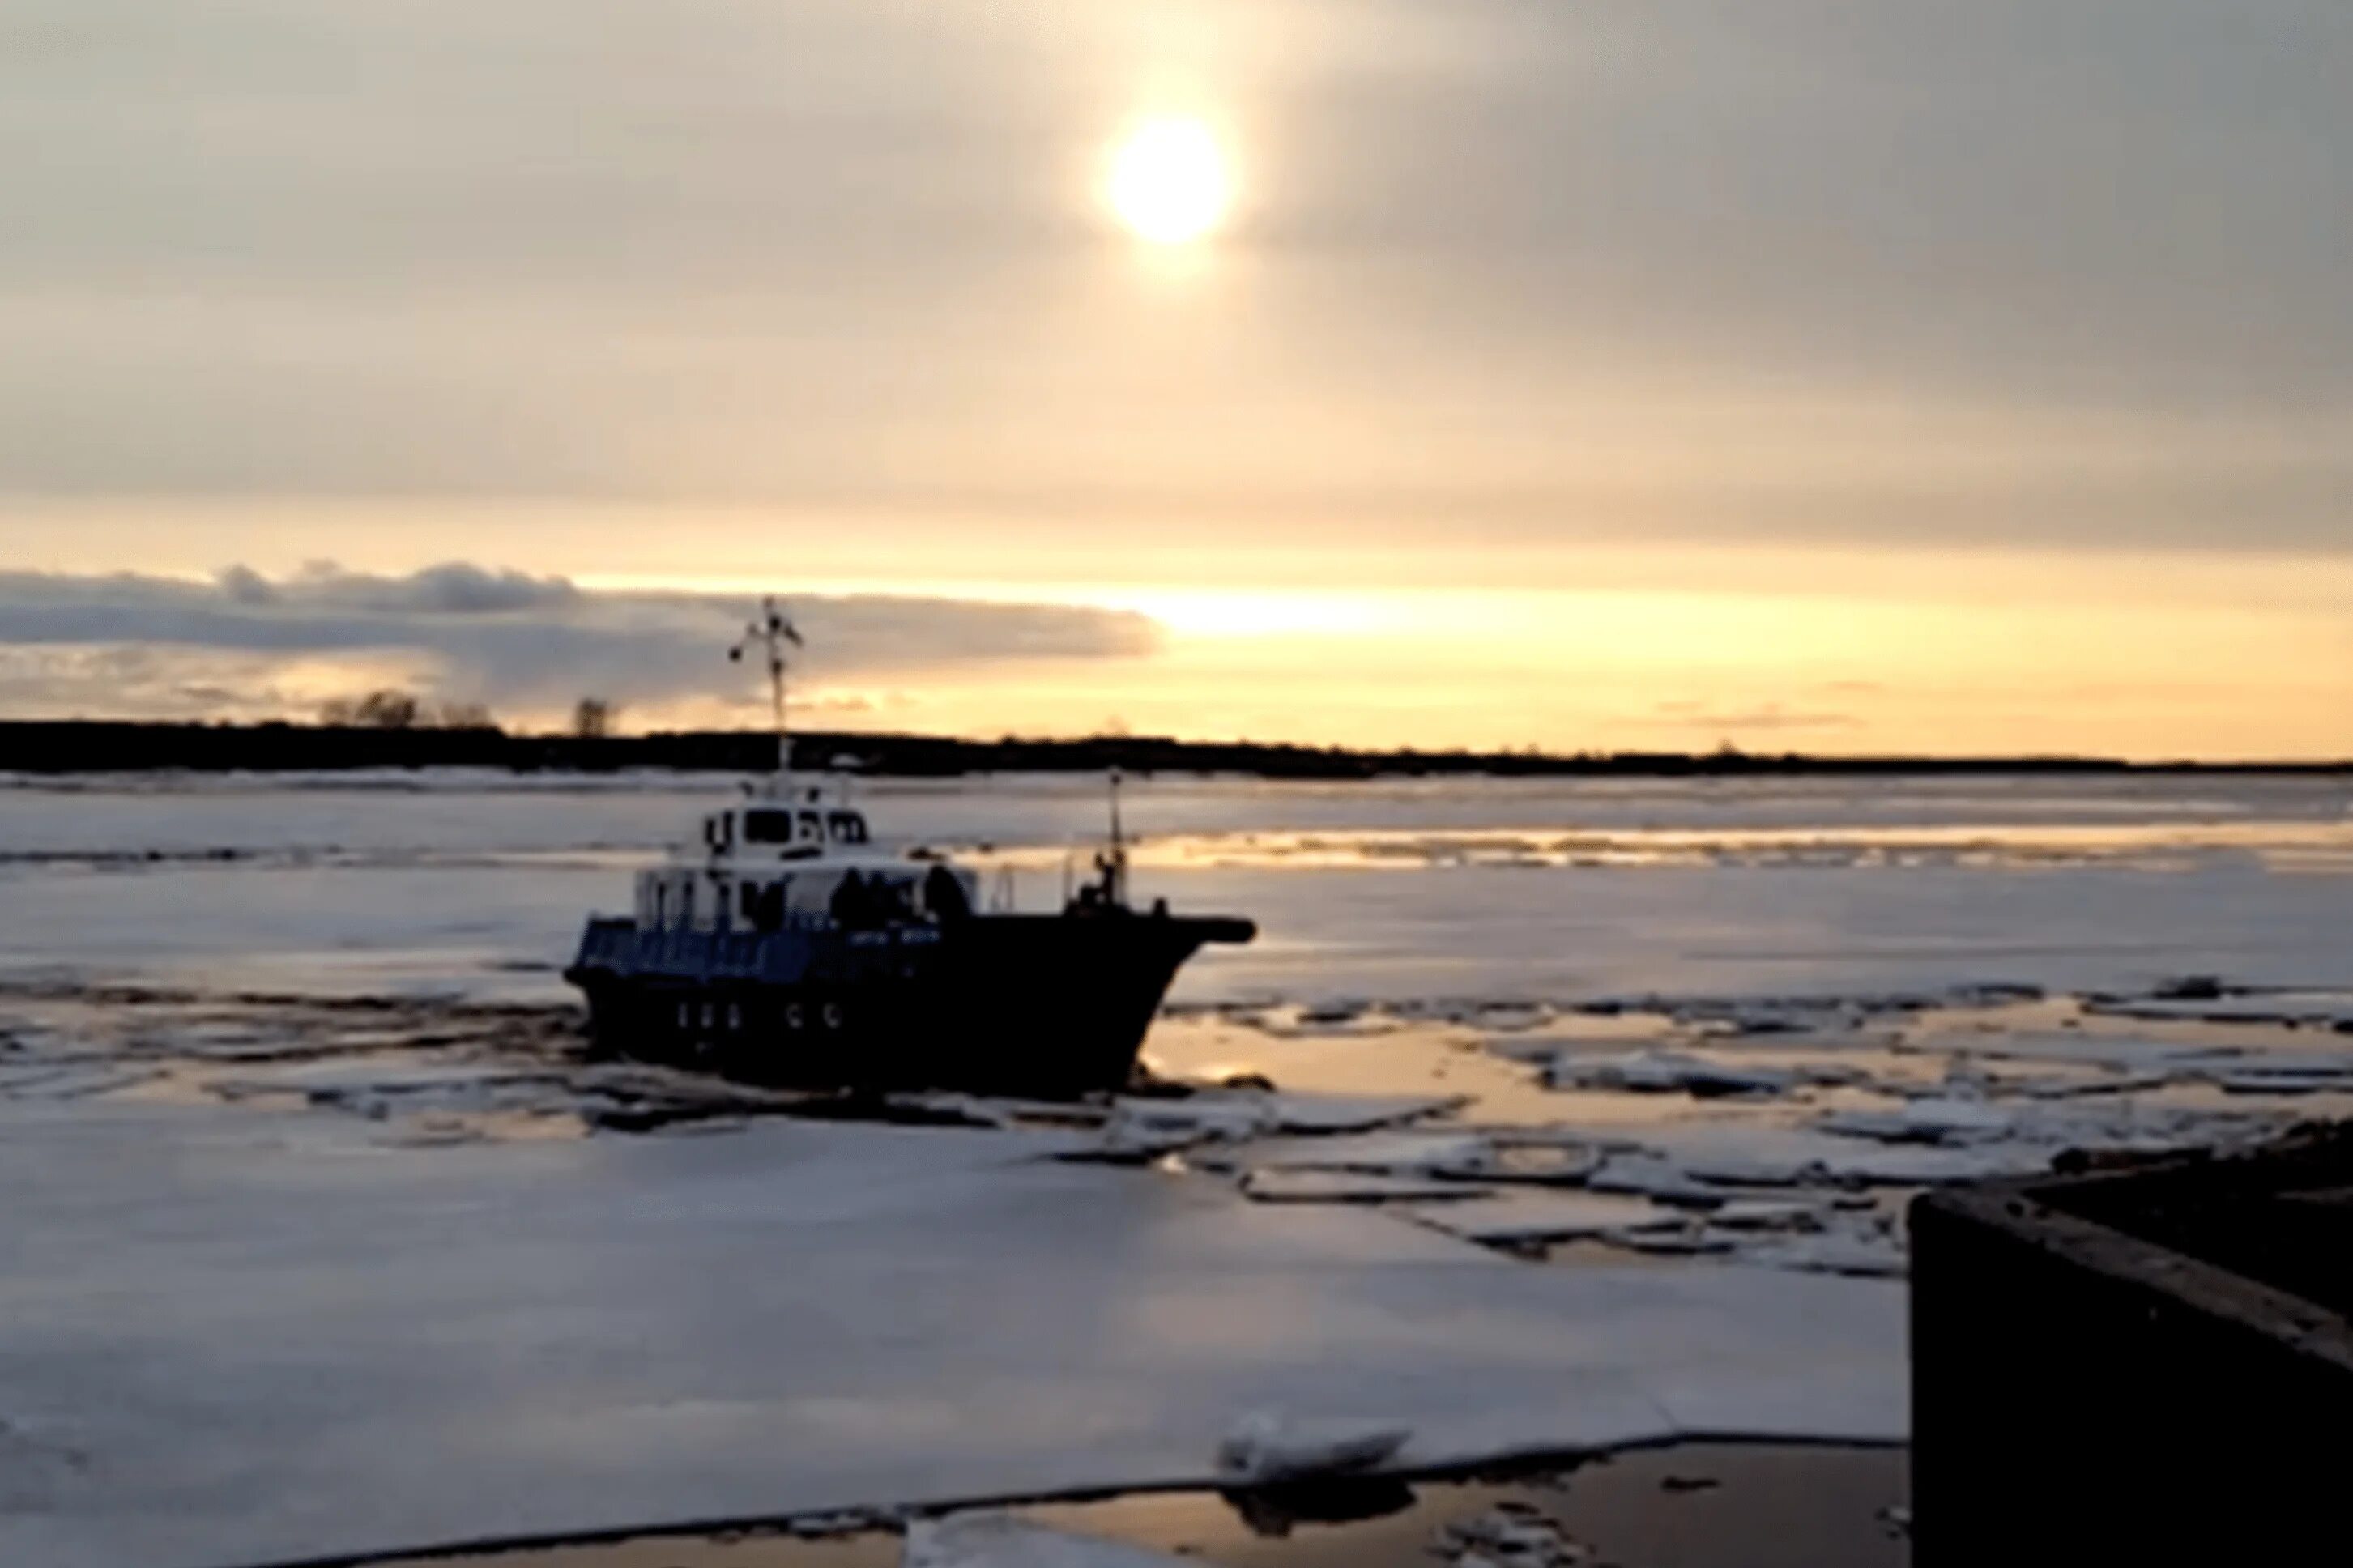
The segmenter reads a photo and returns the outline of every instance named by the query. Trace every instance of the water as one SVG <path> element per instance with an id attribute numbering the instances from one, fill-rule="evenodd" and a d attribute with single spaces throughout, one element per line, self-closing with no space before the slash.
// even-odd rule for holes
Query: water
<path id="1" fill-rule="evenodd" d="M 1128 781 L 1140 896 L 1256 917 L 1264 935 L 1250 949 L 1207 952 L 1180 976 L 1176 1001 L 1525 998 L 1843 993 L 2006 981 L 2067 990 L 2131 989 L 2189 972 L 2264 984 L 2338 986 L 2353 981 L 2353 952 L 2341 939 L 2353 858 L 2347 786 L 2328 779 L 1456 781 L 1332 785 L 1187 778 Z M 363 778 L 68 780 L 0 786 L 0 972 L 268 991 L 398 992 L 551 1001 L 582 917 L 626 902 L 628 873 L 686 832 L 724 781 L 660 776 L 592 781 L 373 774 Z M 887 841 L 961 847 L 1006 875 L 1025 907 L 1048 907 L 1103 830 L 1100 782 L 1064 777 L 869 784 L 863 800 Z"/>

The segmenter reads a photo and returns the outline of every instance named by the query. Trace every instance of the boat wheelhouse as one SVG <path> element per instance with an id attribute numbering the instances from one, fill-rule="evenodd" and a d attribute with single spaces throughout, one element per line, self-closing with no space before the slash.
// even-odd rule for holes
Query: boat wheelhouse
<path id="1" fill-rule="evenodd" d="M 889 913 L 934 919 L 971 914 L 976 901 L 977 879 L 972 872 L 924 858 L 910 858 L 874 847 L 865 815 L 819 786 L 797 786 L 779 780 L 737 805 L 708 814 L 702 819 L 699 851 L 681 852 L 638 875 L 634 921 L 643 930 L 772 931 L 849 919 L 855 924 Z"/>

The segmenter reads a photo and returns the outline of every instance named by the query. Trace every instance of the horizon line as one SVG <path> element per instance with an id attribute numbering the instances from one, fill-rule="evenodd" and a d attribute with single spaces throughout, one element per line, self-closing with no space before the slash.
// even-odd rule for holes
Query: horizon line
<path id="1" fill-rule="evenodd" d="M 1433 768 L 1466 773 L 1802 772 L 2252 773 L 2353 773 L 2353 754 L 2221 758 L 2180 754 L 2137 758 L 2084 752 L 1854 752 L 1753 749 L 1727 740 L 1714 748 L 1682 750 L 1339 744 L 1292 740 L 1213 739 L 1101 731 L 1074 735 L 1003 733 L 991 737 L 901 731 L 807 729 L 791 731 L 794 746 L 822 743 L 849 753 L 867 750 L 966 753 L 975 764 L 994 753 L 1062 753 L 1055 771 L 1125 766 L 1140 771 L 1253 772 L 1246 759 L 1319 761 L 1390 773 Z M 34 731 L 152 739 L 203 735 L 248 742 L 312 737 L 295 751 L 453 756 L 470 752 L 537 750 L 543 756 L 480 757 L 478 761 L 295 762 L 251 758 L 236 764 L 241 771 L 289 771 L 306 766 L 545 766 L 545 750 L 610 754 L 649 751 L 688 754 L 668 764 L 687 771 L 743 771 L 733 748 L 770 746 L 775 733 L 765 727 L 657 730 L 609 736 L 480 725 L 337 726 L 291 720 L 112 719 L 0 717 L 0 735 Z M 206 767 L 204 763 L 164 756 L 170 748 L 148 746 L 145 763 L 44 766 L 9 758 L 0 771 L 50 773 Z M 890 758 L 851 755 L 849 765 L 892 771 Z"/>

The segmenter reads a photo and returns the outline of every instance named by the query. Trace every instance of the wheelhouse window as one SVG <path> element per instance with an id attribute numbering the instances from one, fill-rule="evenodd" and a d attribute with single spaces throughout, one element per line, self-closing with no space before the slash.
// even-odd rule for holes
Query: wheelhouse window
<path id="1" fill-rule="evenodd" d="M 798 814 L 800 832 L 804 837 L 816 842 L 821 842 L 824 837 L 821 816 L 818 812 L 805 810 Z"/>
<path id="2" fill-rule="evenodd" d="M 853 811 L 839 810 L 829 813 L 828 823 L 830 836 L 834 842 L 849 845 L 861 845 L 868 842 L 868 831 L 866 822 L 860 814 Z"/>
<path id="3" fill-rule="evenodd" d="M 773 808 L 747 809 L 743 815 L 743 839 L 748 844 L 788 844 L 794 840 L 794 816 L 791 811 Z"/>

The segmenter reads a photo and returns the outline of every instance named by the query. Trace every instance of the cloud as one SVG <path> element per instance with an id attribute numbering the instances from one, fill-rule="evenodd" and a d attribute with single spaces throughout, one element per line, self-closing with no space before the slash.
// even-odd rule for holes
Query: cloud
<path id="1" fill-rule="evenodd" d="M 430 699 L 484 702 L 511 719 L 547 718 L 590 692 L 624 704 L 644 722 L 677 708 L 714 714 L 763 702 L 723 656 L 754 608 L 750 597 L 669 592 L 589 592 L 565 579 L 450 562 L 403 575 L 370 575 L 319 562 L 280 579 L 233 565 L 208 583 L 148 576 L 0 573 L 0 702 L 10 714 L 250 717 L 307 713 L 323 698 L 385 683 L 412 686 Z M 870 715 L 909 705 L 904 688 L 980 665 L 1126 658 L 1155 647 L 1159 628 L 1142 615 L 1078 606 L 864 595 L 793 600 L 792 611 L 808 644 L 795 678 L 810 709 L 839 715 Z"/>
<path id="2" fill-rule="evenodd" d="M 1557 0 L 1198 0 L 1185 6 L 837 0 L 581 7 L 572 0 L 263 0 L 205 8 L 157 0 L 16 0 L 0 39 L 0 175 L 10 226 L 0 258 L 0 487 L 20 496 L 573 497 L 761 502 L 837 518 L 948 514 L 981 497 L 1008 511 L 1236 517 L 1274 531 L 1309 505 L 1410 518 L 1435 539 L 1469 513 L 1557 537 L 1599 528 L 1790 535 L 2330 546 L 2344 536 L 2353 384 L 2353 105 L 2343 0 L 1971 1 Z M 1231 114 L 1246 210 L 1197 279 L 1152 280 L 1091 208 L 1093 157 L 1127 112 L 1113 83 L 1208 81 Z"/>
<path id="3" fill-rule="evenodd" d="M 561 576 L 535 576 L 514 570 L 491 570 L 464 562 L 440 563 L 405 575 L 383 576 L 347 573 L 332 561 L 316 561 L 285 582 L 273 582 L 247 565 L 231 565 L 216 575 L 216 584 L 232 602 L 248 606 L 305 605 L 385 614 L 461 615 L 491 614 L 570 604 L 578 598 L 578 589 Z"/>

